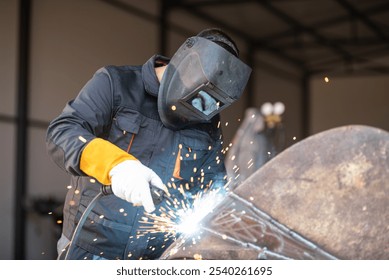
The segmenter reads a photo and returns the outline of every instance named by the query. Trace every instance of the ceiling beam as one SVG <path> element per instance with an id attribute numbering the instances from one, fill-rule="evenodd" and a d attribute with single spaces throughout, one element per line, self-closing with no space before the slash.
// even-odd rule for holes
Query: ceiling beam
<path id="1" fill-rule="evenodd" d="M 188 5 L 183 1 L 175 1 L 174 4 L 170 4 L 170 8 L 175 9 L 182 9 L 188 12 L 188 13 L 208 22 L 212 23 L 212 25 L 217 26 L 228 32 L 233 33 L 234 35 L 247 42 L 248 45 L 252 45 L 256 48 L 265 50 L 277 56 L 281 59 L 301 69 L 301 70 L 305 70 L 305 66 L 303 61 L 299 59 L 290 56 L 277 47 L 271 46 L 265 41 L 251 36 L 245 32 L 238 28 L 232 26 L 227 23 L 217 19 L 208 14 L 203 12 L 197 8 L 195 4 Z"/>
<path id="2" fill-rule="evenodd" d="M 341 47 L 330 40 L 324 36 L 317 32 L 317 30 L 311 27 L 303 25 L 303 24 L 286 13 L 272 5 L 270 1 L 262 0 L 257 0 L 257 3 L 269 12 L 283 21 L 287 24 L 293 27 L 294 30 L 299 30 L 302 32 L 306 33 L 312 37 L 321 45 L 328 48 L 338 55 L 343 60 L 348 61 L 352 60 L 352 55 Z"/>
<path id="3" fill-rule="evenodd" d="M 387 41 L 388 37 L 386 33 L 373 22 L 374 21 L 364 13 L 362 13 L 358 10 L 351 4 L 348 1 L 344 0 L 336 0 L 337 3 L 347 11 L 352 17 L 356 17 L 357 18 L 365 24 L 372 32 L 376 34 L 376 36 L 385 41 Z"/>
<path id="4" fill-rule="evenodd" d="M 184 4 L 188 7 L 198 7 L 217 6 L 224 5 L 222 6 L 229 5 L 233 5 L 237 4 L 240 5 L 246 3 L 254 2 L 257 0 L 199 0 L 195 1 L 181 0 L 175 0 L 177 1 L 172 1 L 176 4 L 180 4 L 178 3 Z"/>
<path id="5" fill-rule="evenodd" d="M 317 29 L 321 29 L 329 27 L 346 22 L 350 20 L 350 18 L 347 14 L 347 16 L 338 16 L 330 18 L 325 19 L 311 24 L 311 27 L 317 30 Z M 382 3 L 372 7 L 367 8 L 367 9 L 363 11 L 366 16 L 370 16 L 386 12 L 389 10 L 389 0 L 388 2 Z M 263 39 L 268 40 L 274 41 L 279 39 L 283 39 L 291 36 L 295 36 L 296 32 L 295 28 L 292 28 L 287 30 L 273 34 L 263 38 Z"/>

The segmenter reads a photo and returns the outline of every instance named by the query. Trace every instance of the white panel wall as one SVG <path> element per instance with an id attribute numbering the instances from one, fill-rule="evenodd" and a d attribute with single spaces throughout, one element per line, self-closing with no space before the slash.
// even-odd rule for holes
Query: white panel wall
<path id="1" fill-rule="evenodd" d="M 26 200 L 28 208 L 27 215 L 27 238 L 26 247 L 27 259 L 56 259 L 56 253 L 55 246 L 60 234 L 60 226 L 56 224 L 55 216 L 49 212 L 55 212 L 56 208 L 52 208 L 48 207 L 44 213 L 39 213 L 33 210 L 32 205 L 34 201 L 42 199 L 48 201 L 51 199 L 60 202 L 64 201 L 69 180 L 69 176 L 55 165 L 50 159 L 46 151 L 45 139 L 46 131 L 41 128 L 30 127 L 29 132 L 29 141 L 28 145 L 29 155 L 29 162 L 27 178 L 27 187 L 28 191 Z"/>
<path id="2" fill-rule="evenodd" d="M 9 259 L 13 259 L 13 229 L 14 225 L 13 221 L 14 217 L 14 186 L 15 182 L 14 177 L 15 177 L 14 170 L 15 163 L 14 159 L 15 143 L 15 133 L 14 125 L 2 123 L 0 121 L 0 129 L 1 133 L 0 144 L 0 189 L 1 193 L 0 200 L 0 219 L 1 223 L 0 230 L 0 260 Z"/>
<path id="3" fill-rule="evenodd" d="M 311 132 L 315 133 L 332 128 L 345 125 L 356 124 L 362 124 L 377 127 L 389 131 L 389 75 L 382 75 L 380 76 L 329 77 L 329 83 L 324 82 L 324 77 L 315 77 L 311 79 L 310 88 L 312 98 L 311 121 Z"/>
<path id="4" fill-rule="evenodd" d="M 0 3 L 0 59 L 0 67 L 0 114 L 14 116 L 16 105 L 15 101 L 16 81 L 16 71 L 17 39 L 17 30 L 18 26 L 17 18 L 18 8 L 17 1 L 11 0 L 2 0 Z"/>
<path id="5" fill-rule="evenodd" d="M 11 0 L 1 0 L 0 3 L 0 95 L 0 129 L 1 133 L 0 142 L 0 189 L 1 193 L 0 200 L 0 219 L 1 223 L 0 230 L 0 259 L 11 259 L 13 256 L 13 236 L 14 190 L 15 164 L 14 160 L 15 150 L 15 127 L 12 119 L 15 115 L 16 101 L 16 93 L 17 35 L 17 18 L 18 8 L 17 1 Z"/>
<path id="6" fill-rule="evenodd" d="M 75 97 L 83 85 L 100 67 L 111 64 L 121 65 L 126 64 L 141 64 L 156 52 L 157 44 L 157 29 L 155 25 L 138 17 L 120 10 L 101 1 L 93 0 L 85 0 L 81 1 L 75 0 L 64 1 L 60 0 L 39 0 L 33 2 L 32 46 L 31 93 L 31 116 L 36 119 L 45 120 L 51 119 L 58 114 L 68 100 Z"/>

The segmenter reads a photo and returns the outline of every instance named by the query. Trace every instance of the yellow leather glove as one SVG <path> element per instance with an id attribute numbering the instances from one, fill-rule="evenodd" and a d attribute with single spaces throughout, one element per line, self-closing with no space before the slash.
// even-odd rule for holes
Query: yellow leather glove
<path id="1" fill-rule="evenodd" d="M 87 144 L 82 152 L 80 162 L 80 168 L 83 172 L 92 177 L 96 179 L 101 183 L 105 185 L 111 185 L 111 179 L 109 173 L 113 167 L 126 160 L 138 160 L 130 154 L 129 154 L 110 142 L 100 138 L 95 138 Z"/>

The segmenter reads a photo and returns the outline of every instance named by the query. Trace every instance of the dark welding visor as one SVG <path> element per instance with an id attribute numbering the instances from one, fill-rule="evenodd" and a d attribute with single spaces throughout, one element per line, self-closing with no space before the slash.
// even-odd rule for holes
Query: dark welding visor
<path id="1" fill-rule="evenodd" d="M 158 97 L 158 110 L 162 121 L 166 127 L 176 130 L 192 124 L 209 122 L 211 118 L 239 99 L 243 92 L 251 72 L 251 68 L 245 64 L 238 58 L 217 44 L 204 38 L 195 36 L 190 38 L 180 47 L 172 58 L 166 69 L 161 82 Z"/>

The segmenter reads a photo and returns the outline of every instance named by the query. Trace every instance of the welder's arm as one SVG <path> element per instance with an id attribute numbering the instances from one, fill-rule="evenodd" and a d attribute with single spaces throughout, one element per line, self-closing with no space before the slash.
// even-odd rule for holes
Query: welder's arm
<path id="1" fill-rule="evenodd" d="M 113 194 L 120 198 L 132 203 L 137 206 L 143 206 L 147 212 L 151 212 L 155 210 L 155 206 L 151 194 L 150 185 L 161 189 L 167 191 L 160 177 L 152 170 L 144 165 L 134 157 L 108 141 L 96 137 L 95 139 L 88 143 L 82 152 L 80 163 L 80 169 L 87 174 L 95 178 L 100 182 L 106 185 L 111 185 Z"/>
<path id="2" fill-rule="evenodd" d="M 108 134 L 112 118 L 114 106 L 110 80 L 108 74 L 102 70 L 96 73 L 92 79 L 85 85 L 76 99 L 68 103 L 61 114 L 50 123 L 47 133 L 47 147 L 49 154 L 57 165 L 74 175 L 83 176 L 87 175 L 95 178 L 101 183 L 107 185 L 111 184 L 113 193 L 119 197 L 133 203 L 143 205 L 146 211 L 152 211 L 154 207 L 151 196 L 150 189 L 144 187 L 152 182 L 156 187 L 163 188 L 162 182 L 154 172 L 142 164 L 134 157 L 108 141 L 102 138 Z"/>
<path id="3" fill-rule="evenodd" d="M 61 114 L 54 119 L 49 125 L 46 136 L 46 142 L 48 154 L 57 165 L 72 175 L 81 176 L 89 175 L 80 169 L 81 154 L 83 150 L 90 142 L 96 138 L 106 138 L 109 132 L 113 115 L 113 97 L 109 75 L 104 70 L 100 70 L 87 82 L 75 99 L 67 103 Z M 95 158 L 95 162 L 101 158 Z"/>

